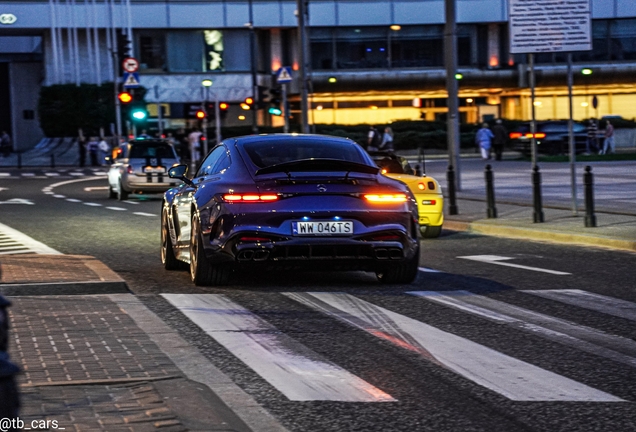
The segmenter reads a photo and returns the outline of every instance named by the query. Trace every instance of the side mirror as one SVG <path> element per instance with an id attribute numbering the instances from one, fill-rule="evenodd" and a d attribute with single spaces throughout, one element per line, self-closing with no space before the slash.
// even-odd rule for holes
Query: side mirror
<path id="1" fill-rule="evenodd" d="M 185 176 L 188 170 L 188 165 L 177 165 L 168 170 L 168 174 L 170 178 L 178 179 L 182 181 L 190 186 L 194 185 L 192 181 Z"/>

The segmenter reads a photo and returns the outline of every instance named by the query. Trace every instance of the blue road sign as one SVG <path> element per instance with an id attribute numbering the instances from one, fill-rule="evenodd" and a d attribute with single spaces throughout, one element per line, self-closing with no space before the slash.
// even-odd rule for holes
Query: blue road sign
<path id="1" fill-rule="evenodd" d="M 291 82 L 293 80 L 292 75 L 292 71 L 291 67 L 282 67 L 278 70 L 277 74 L 277 78 L 276 79 L 279 84 Z"/>
<path id="2" fill-rule="evenodd" d="M 125 72 L 123 78 L 123 87 L 126 88 L 136 88 L 140 86 L 139 74 L 137 73 L 131 73 Z"/>

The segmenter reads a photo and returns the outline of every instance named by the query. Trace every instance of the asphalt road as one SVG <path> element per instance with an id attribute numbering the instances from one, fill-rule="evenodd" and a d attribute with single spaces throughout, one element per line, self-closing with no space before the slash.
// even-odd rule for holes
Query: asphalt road
<path id="1" fill-rule="evenodd" d="M 243 273 L 236 276 L 230 286 L 219 288 L 195 288 L 186 272 L 166 272 L 159 260 L 159 223 L 160 197 L 138 197 L 123 203 L 107 199 L 106 177 L 44 176 L 35 171 L 33 177 L 0 176 L 0 221 L 65 254 L 94 255 L 122 276 L 142 301 L 292 431 L 633 431 L 636 427 L 636 328 L 635 253 L 520 241 L 445 232 L 441 238 L 422 242 L 421 271 L 417 281 L 408 286 L 381 286 L 370 273 Z M 270 344 L 283 341 L 283 352 L 292 352 L 294 359 L 309 358 L 316 364 L 332 364 L 372 386 L 369 394 L 383 401 L 349 402 L 289 397 L 297 381 L 274 382 L 265 371 L 250 363 L 249 351 L 240 362 L 234 349 L 250 344 L 228 342 L 213 332 L 209 334 L 173 306 L 177 302 L 159 294 L 185 294 L 184 299 L 223 299 L 239 307 L 243 314 L 268 325 L 245 333 L 254 341 L 264 336 Z M 620 299 L 631 303 L 615 304 L 610 299 Z M 492 263 L 492 256 L 509 258 Z M 568 300 L 554 295 L 572 293 Z M 612 298 L 591 297 L 590 293 Z"/>

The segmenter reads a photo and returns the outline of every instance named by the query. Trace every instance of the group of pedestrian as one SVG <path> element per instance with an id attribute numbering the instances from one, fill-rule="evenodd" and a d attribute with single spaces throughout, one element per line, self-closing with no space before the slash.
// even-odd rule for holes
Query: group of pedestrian
<path id="1" fill-rule="evenodd" d="M 96 137 L 96 136 L 85 138 L 82 131 L 80 129 L 77 141 L 79 158 L 79 166 L 82 167 L 86 166 L 86 157 L 88 152 L 90 162 L 90 166 L 94 167 L 106 165 L 107 159 L 111 153 L 111 146 L 104 137 Z"/>
<path id="2" fill-rule="evenodd" d="M 494 149 L 495 156 L 495 160 L 499 161 L 502 160 L 503 149 L 508 139 L 508 132 L 503 124 L 501 119 L 497 119 L 492 130 L 490 130 L 488 123 L 484 122 L 476 134 L 475 141 L 481 153 L 482 160 L 489 160 L 493 158 L 491 154 Z"/>
<path id="3" fill-rule="evenodd" d="M 369 132 L 367 138 L 367 151 L 394 151 L 394 134 L 390 126 L 385 127 L 382 133 L 378 128 L 374 126 L 370 126 Z"/>
<path id="4" fill-rule="evenodd" d="M 591 154 L 598 151 L 599 156 L 610 153 L 615 153 L 614 131 L 614 127 L 609 120 L 606 120 L 606 125 L 602 134 L 603 138 L 603 146 L 599 146 L 599 135 L 597 123 L 595 119 L 589 119 L 587 127 L 587 132 L 586 153 Z"/>

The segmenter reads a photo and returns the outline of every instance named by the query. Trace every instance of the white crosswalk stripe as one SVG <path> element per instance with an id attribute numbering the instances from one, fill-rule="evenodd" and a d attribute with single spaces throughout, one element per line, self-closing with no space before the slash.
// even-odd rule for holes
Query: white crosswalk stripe
<path id="1" fill-rule="evenodd" d="M 419 291 L 408 293 L 446 306 L 519 329 L 565 345 L 572 346 L 580 350 L 604 357 L 636 368 L 636 341 L 618 336 L 614 336 L 597 330 L 529 310 L 466 291 L 451 291 L 445 292 Z"/>
<path id="2" fill-rule="evenodd" d="M 282 334 L 274 327 L 259 317 L 222 295 L 206 294 L 198 295 L 162 294 L 165 298 L 202 329 L 291 400 L 301 401 L 389 402 L 394 400 L 391 396 L 327 360 L 288 336 Z"/>
<path id="3" fill-rule="evenodd" d="M 286 293 L 285 295 L 305 305 L 401 347 L 420 353 L 423 357 L 499 394 L 516 401 L 573 401 L 620 402 L 620 398 L 514 358 L 479 344 L 375 305 L 348 294 L 328 293 Z"/>
<path id="4" fill-rule="evenodd" d="M 524 290 L 522 292 L 576 306 L 587 309 L 622 318 L 632 321 L 636 321 L 636 304 L 622 300 L 576 289 L 563 289 L 561 290 Z"/>
<path id="5" fill-rule="evenodd" d="M 0 255 L 21 254 L 31 253 L 32 254 L 59 254 L 61 253 L 36 240 L 4 224 L 0 224 Z"/>

